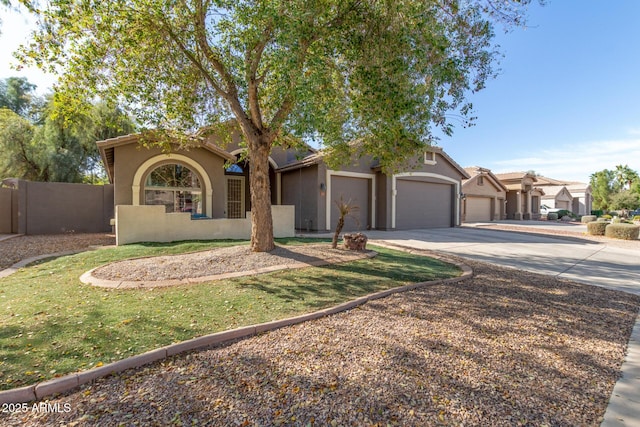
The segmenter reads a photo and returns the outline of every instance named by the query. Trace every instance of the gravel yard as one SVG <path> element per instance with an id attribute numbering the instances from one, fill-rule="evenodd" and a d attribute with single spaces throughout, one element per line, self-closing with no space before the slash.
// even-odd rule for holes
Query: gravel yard
<path id="1" fill-rule="evenodd" d="M 5 240 L 0 241 L 0 270 L 4 269 L 24 259 L 36 256 L 60 252 L 73 251 L 80 251 L 92 246 L 115 245 L 115 235 L 102 233 L 87 233 L 85 234 L 32 235 L 27 235 L 15 237 Z"/>
<path id="2" fill-rule="evenodd" d="M 476 273 L 474 277 L 456 285 L 436 285 L 371 302 L 358 309 L 247 339 L 224 347 L 196 352 L 98 381 L 47 403 L 68 405 L 69 412 L 12 414 L 3 421 L 6 426 L 41 425 L 111 426 L 123 422 L 127 425 L 458 425 L 566 425 L 599 426 L 623 359 L 625 350 L 640 302 L 639 296 L 574 283 L 558 281 L 553 278 L 467 261 Z"/>
<path id="3" fill-rule="evenodd" d="M 147 425 L 481 425 L 564 425 L 599 426 L 618 375 L 630 334 L 640 306 L 640 297 L 633 295 L 466 260 L 476 274 L 462 283 L 436 285 L 374 301 L 348 312 L 267 333 L 226 346 L 191 353 L 100 380 L 46 402 L 68 410 L 60 412 L 32 411 L 1 415 L 3 426 L 71 425 L 78 426 Z M 23 257 L 113 243 L 112 235 L 66 235 L 62 236 L 24 236 L 0 242 L 1 261 L 11 258 L 9 265 Z"/>
<path id="4" fill-rule="evenodd" d="M 249 271 L 262 268 L 299 263 L 311 264 L 316 263 L 337 263 L 364 258 L 366 253 L 331 248 L 329 243 L 311 245 L 283 246 L 277 245 L 275 249 L 268 253 L 263 253 L 252 252 L 247 245 L 234 246 L 187 254 L 144 258 L 122 261 L 109 264 L 94 270 L 93 276 L 101 279 L 112 280 L 145 281 L 153 281 L 192 278 L 230 273 Z"/>

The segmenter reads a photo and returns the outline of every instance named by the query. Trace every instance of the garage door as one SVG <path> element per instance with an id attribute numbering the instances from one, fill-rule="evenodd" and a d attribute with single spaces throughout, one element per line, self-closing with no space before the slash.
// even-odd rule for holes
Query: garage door
<path id="1" fill-rule="evenodd" d="M 557 201 L 555 207 L 559 209 L 564 209 L 569 210 L 569 201 Z"/>
<path id="2" fill-rule="evenodd" d="M 465 200 L 465 222 L 476 222 L 491 221 L 491 203 L 492 199 L 484 197 L 474 197 L 468 196 Z"/>
<path id="3" fill-rule="evenodd" d="M 444 184 L 398 179 L 396 185 L 397 190 L 396 203 L 396 229 L 428 228 L 440 228 L 453 226 L 452 220 L 453 216 L 453 193 L 451 184 Z"/>
<path id="4" fill-rule="evenodd" d="M 351 204 L 357 206 L 359 210 L 345 218 L 345 222 L 344 231 L 349 231 L 366 230 L 370 223 L 370 184 L 371 180 L 364 178 L 357 178 L 332 175 L 331 180 L 331 200 L 326 201 L 331 204 L 331 220 L 330 229 L 334 231 L 340 215 L 335 202 L 341 199 L 345 202 L 351 200 Z"/>

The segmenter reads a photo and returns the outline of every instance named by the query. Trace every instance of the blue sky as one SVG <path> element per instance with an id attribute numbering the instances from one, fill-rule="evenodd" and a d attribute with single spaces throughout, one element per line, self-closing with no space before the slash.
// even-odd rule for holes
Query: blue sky
<path id="1" fill-rule="evenodd" d="M 462 166 L 480 166 L 489 168 L 496 173 L 531 169 L 548 177 L 587 182 L 591 173 L 625 163 L 640 173 L 640 24 L 640 0 L 548 0 L 544 8 L 534 4 L 530 9 L 527 29 L 518 28 L 506 34 L 497 27 L 496 34 L 504 56 L 499 65 L 501 72 L 497 79 L 489 81 L 485 90 L 469 96 L 478 117 L 475 126 L 467 129 L 457 128 L 452 138 L 444 136 L 438 144 Z M 12 60 L 10 54 L 29 34 L 27 18 L 13 14 L 9 16 L 3 11 L 0 15 L 3 21 L 0 42 L 0 78 L 18 75 L 27 76 L 42 92 L 53 82 L 53 78 L 31 69 L 19 74 L 7 66 Z"/>

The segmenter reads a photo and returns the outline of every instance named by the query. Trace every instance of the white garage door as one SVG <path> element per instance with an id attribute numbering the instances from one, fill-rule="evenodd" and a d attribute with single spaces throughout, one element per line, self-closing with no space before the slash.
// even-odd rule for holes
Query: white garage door
<path id="1" fill-rule="evenodd" d="M 396 185 L 397 190 L 396 203 L 396 229 L 429 228 L 440 228 L 453 226 L 453 185 L 409 180 L 398 179 Z"/>
<path id="2" fill-rule="evenodd" d="M 491 203 L 492 199 L 484 197 L 474 197 L 468 196 L 465 200 L 465 204 L 466 208 L 465 213 L 465 222 L 476 222 L 491 221 Z"/>

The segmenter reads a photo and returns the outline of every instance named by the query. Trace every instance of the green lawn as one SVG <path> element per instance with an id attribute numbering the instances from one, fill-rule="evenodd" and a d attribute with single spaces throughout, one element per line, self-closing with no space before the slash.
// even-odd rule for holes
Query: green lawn
<path id="1" fill-rule="evenodd" d="M 289 270 L 256 276 L 166 288 L 118 290 L 98 288 L 82 284 L 78 278 L 85 271 L 110 262 L 134 257 L 183 253 L 243 243 L 228 241 L 208 241 L 165 244 L 139 244 L 82 253 L 43 261 L 22 269 L 14 275 L 0 280 L 0 389 L 8 389 L 30 384 L 72 372 L 91 368 L 176 342 L 211 333 L 248 325 L 280 319 L 325 308 L 366 294 L 415 282 L 456 276 L 461 273 L 457 267 L 432 259 L 372 246 L 379 253 L 378 257 L 338 265 Z M 304 244 L 312 239 L 280 239 L 279 244 Z"/>

